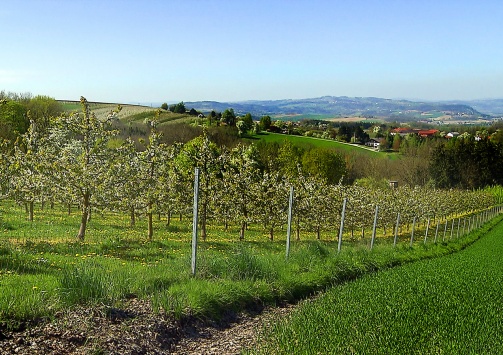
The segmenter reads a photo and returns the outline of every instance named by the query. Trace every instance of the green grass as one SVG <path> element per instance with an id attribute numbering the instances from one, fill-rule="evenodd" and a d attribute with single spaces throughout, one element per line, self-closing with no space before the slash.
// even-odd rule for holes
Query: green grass
<path id="1" fill-rule="evenodd" d="M 287 140 L 293 144 L 304 148 L 317 147 L 331 149 L 335 149 L 343 153 L 348 153 L 353 152 L 370 156 L 393 160 L 399 158 L 398 154 L 394 153 L 381 152 L 358 145 L 341 143 L 334 140 L 292 135 L 287 135 L 283 134 L 265 132 L 255 136 L 257 138 L 269 142 L 276 142 L 280 144 Z"/>
<path id="2" fill-rule="evenodd" d="M 289 317 L 278 322 L 265 336 L 266 343 L 255 353 L 296 354 L 315 354 L 319 353 L 346 354 L 498 354 L 503 353 L 503 290 L 501 286 L 503 282 L 503 223 L 499 223 L 482 238 L 473 245 L 458 253 L 439 258 L 424 260 L 389 270 L 365 276 L 354 282 L 335 287 L 318 299 L 305 303 Z"/>
<path id="3" fill-rule="evenodd" d="M 336 232 L 324 232 L 321 241 L 316 240 L 314 233 L 302 233 L 303 240 L 292 242 L 289 260 L 285 258 L 285 230 L 276 229 L 276 240 L 270 241 L 267 233 L 257 226 L 251 224 L 244 241 L 239 241 L 239 226 L 232 224 L 227 232 L 219 225 L 208 225 L 208 240 L 199 244 L 196 277 L 190 275 L 191 235 L 191 221 L 187 218 L 167 226 L 165 220 L 155 221 L 154 241 L 146 241 L 146 219 L 138 218 L 136 227 L 129 227 L 128 217 L 117 213 L 93 214 L 84 243 L 75 241 L 80 216 L 75 209 L 70 216 L 64 207 L 35 211 L 35 221 L 28 222 L 23 207 L 4 201 L 0 207 L 0 327 L 16 327 L 24 322 L 43 317 L 51 317 L 58 311 L 79 304 L 102 304 L 115 306 L 125 299 L 135 297 L 151 300 L 154 309 L 177 317 L 217 318 L 231 310 L 240 310 L 256 304 L 270 304 L 301 299 L 335 284 L 356 278 L 368 272 L 400 264 L 421 258 L 438 256 L 458 250 L 478 236 L 474 234 L 444 243 L 424 245 L 420 240 L 410 249 L 407 235 L 403 235 L 397 248 L 392 250 L 387 239 L 381 237 L 371 252 L 368 248 L 368 241 L 354 242 L 344 239 L 342 254 L 337 254 Z"/>
<path id="4" fill-rule="evenodd" d="M 69 112 L 73 112 L 78 111 L 79 113 L 82 109 L 81 103 L 78 101 L 60 101 L 64 111 Z M 91 110 L 107 108 L 108 109 L 115 109 L 117 106 L 117 104 L 109 103 L 95 103 L 91 102 L 90 105 Z"/>
<path id="5" fill-rule="evenodd" d="M 81 110 L 81 106 L 80 103 L 76 102 L 66 102 L 66 101 L 61 103 L 62 106 L 64 111 L 68 112 L 72 112 Z"/>

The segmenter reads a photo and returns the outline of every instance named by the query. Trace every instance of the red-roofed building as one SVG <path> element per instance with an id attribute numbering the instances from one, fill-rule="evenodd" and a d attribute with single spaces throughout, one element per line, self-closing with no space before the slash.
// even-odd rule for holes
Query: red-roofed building
<path id="1" fill-rule="evenodd" d="M 400 136 L 404 136 L 408 134 L 415 133 L 416 133 L 416 131 L 410 128 L 404 127 L 399 127 L 392 130 L 390 131 L 391 135 L 394 135 L 399 134 Z"/>
<path id="2" fill-rule="evenodd" d="M 418 131 L 419 136 L 424 137 L 431 137 L 438 133 L 439 131 L 435 129 L 431 129 L 429 130 L 422 130 Z"/>

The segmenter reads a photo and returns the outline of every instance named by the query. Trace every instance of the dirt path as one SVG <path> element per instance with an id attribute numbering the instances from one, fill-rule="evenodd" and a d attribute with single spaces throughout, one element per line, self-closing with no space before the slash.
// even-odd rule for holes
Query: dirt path
<path id="1" fill-rule="evenodd" d="M 242 350 L 255 348 L 258 340 L 258 336 L 261 331 L 274 323 L 276 319 L 287 315 L 294 308 L 293 304 L 282 307 L 268 308 L 257 314 L 247 315 L 243 314 L 238 316 L 236 320 L 225 327 L 216 327 L 212 326 L 199 328 L 193 335 L 189 334 L 181 339 L 179 343 L 172 349 L 172 354 L 202 354 L 206 355 L 217 354 L 228 355 L 235 354 L 239 354 Z"/>
<path id="2" fill-rule="evenodd" d="M 0 354 L 118 354 L 122 355 L 131 354 L 239 354 L 242 350 L 255 347 L 259 331 L 271 324 L 279 317 L 284 316 L 292 310 L 294 306 L 290 305 L 282 307 L 267 308 L 259 311 L 229 316 L 219 324 L 205 324 L 195 321 L 180 324 L 166 317 L 153 312 L 148 301 L 133 299 L 127 301 L 121 309 L 102 307 L 85 308 L 81 307 L 58 314 L 52 321 L 42 321 L 35 325 L 29 325 L 22 331 L 8 331 L 0 327 Z"/>

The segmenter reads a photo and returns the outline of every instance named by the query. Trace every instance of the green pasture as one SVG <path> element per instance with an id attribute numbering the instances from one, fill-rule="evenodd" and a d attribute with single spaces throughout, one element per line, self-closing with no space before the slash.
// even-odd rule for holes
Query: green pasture
<path id="1" fill-rule="evenodd" d="M 278 120 L 295 122 L 303 120 L 328 120 L 334 118 L 334 114 L 296 114 L 288 115 L 283 114 L 279 115 L 273 115 L 272 118 L 274 120 Z M 364 120 L 363 117 L 362 120 Z"/>
<path id="2" fill-rule="evenodd" d="M 281 134 L 277 133 L 264 132 L 255 136 L 255 138 L 268 142 L 276 142 L 281 144 L 286 140 L 295 145 L 306 148 L 311 147 L 317 147 L 331 149 L 335 149 L 343 153 L 352 153 L 352 152 L 385 159 L 397 159 L 399 155 L 395 153 L 380 152 L 361 145 L 342 143 L 335 140 L 301 136 Z"/>
<path id="3" fill-rule="evenodd" d="M 297 354 L 317 354 L 321 353 L 344 354 L 503 354 L 503 288 L 503 222 L 491 228 L 484 228 L 484 235 L 479 241 L 458 253 L 437 258 L 424 260 L 382 272 L 367 275 L 356 281 L 335 287 L 316 300 L 304 303 L 289 317 L 282 319 L 267 332 L 264 339 L 258 343 L 264 345 L 254 353 Z"/>
<path id="4" fill-rule="evenodd" d="M 78 101 L 58 101 L 60 102 L 62 106 L 64 111 L 69 112 L 81 111 L 82 110 L 82 106 L 80 102 Z M 91 110 L 102 109 L 109 109 L 111 110 L 116 109 L 118 104 L 108 103 L 90 103 L 90 108 Z"/>
<path id="5" fill-rule="evenodd" d="M 444 242 L 424 244 L 417 230 L 417 241 L 411 249 L 408 234 L 401 235 L 397 248 L 392 248 L 392 236 L 378 238 L 373 250 L 369 251 L 369 239 L 350 241 L 348 233 L 343 237 L 342 252 L 337 254 L 337 231 L 324 233 L 318 241 L 313 233 L 302 233 L 300 242 L 293 239 L 288 260 L 285 251 L 285 231 L 283 227 L 275 230 L 275 239 L 271 241 L 267 232 L 257 225 L 250 225 L 243 242 L 239 240 L 239 226 L 233 225 L 226 231 L 222 225 L 212 224 L 208 225 L 208 239 L 199 243 L 196 276 L 191 276 L 191 218 L 184 217 L 181 221 L 173 215 L 169 226 L 165 217 L 155 221 L 153 242 L 146 241 L 147 227 L 145 218 L 139 218 L 135 226 L 130 228 L 128 216 L 109 212 L 101 214 L 94 212 L 89 223 L 85 242 L 77 242 L 75 238 L 81 217 L 76 209 L 70 212 L 63 206 L 36 208 L 34 222 L 29 222 L 23 207 L 4 200 L 0 205 L 0 327 L 16 328 L 30 320 L 50 318 L 58 311 L 81 304 L 98 304 L 119 307 L 128 298 L 149 299 L 156 312 L 165 312 L 178 319 L 189 317 L 217 319 L 230 310 L 238 311 L 257 304 L 273 304 L 298 300 L 331 286 L 360 276 L 368 272 L 423 258 L 451 253 L 478 238 L 477 232 Z"/>

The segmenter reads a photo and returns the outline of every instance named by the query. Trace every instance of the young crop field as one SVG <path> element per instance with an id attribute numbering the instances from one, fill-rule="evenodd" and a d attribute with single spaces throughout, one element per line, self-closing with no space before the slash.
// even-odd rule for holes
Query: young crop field
<path id="1" fill-rule="evenodd" d="M 503 290 L 501 286 L 503 282 L 503 222 L 491 229 L 486 229 L 486 234 L 478 241 L 461 252 L 439 258 L 425 260 L 363 277 L 357 281 L 335 287 L 317 300 L 306 302 L 287 319 L 278 320 L 262 341 L 263 347 L 254 353 L 297 354 L 312 354 L 321 353 L 344 354 L 348 353 L 369 354 L 503 354 Z"/>

